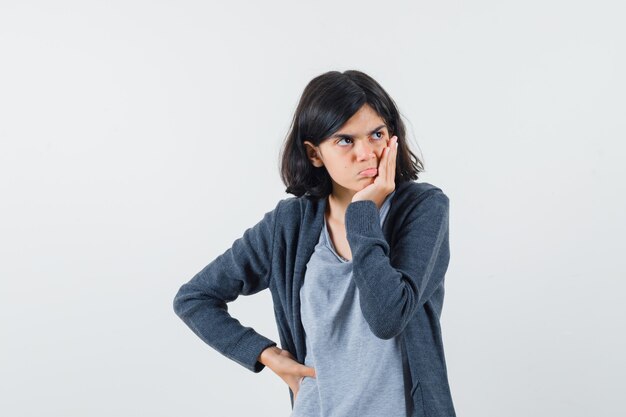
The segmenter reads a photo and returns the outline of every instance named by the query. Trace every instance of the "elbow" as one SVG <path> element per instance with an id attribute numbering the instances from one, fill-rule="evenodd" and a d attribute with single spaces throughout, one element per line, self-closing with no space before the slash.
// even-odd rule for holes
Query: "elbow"
<path id="1" fill-rule="evenodd" d="M 396 334 L 395 332 L 387 331 L 377 331 L 379 332 L 374 332 L 374 335 L 380 339 L 387 340 L 392 339 Z"/>
<path id="2" fill-rule="evenodd" d="M 176 315 L 182 318 L 186 309 L 185 297 L 183 292 L 183 288 L 181 287 L 178 291 L 173 299 L 172 303 L 173 309 Z"/>
<path id="3" fill-rule="evenodd" d="M 363 315 L 371 331 L 377 338 L 385 340 L 391 339 L 401 334 L 413 315 L 414 309 L 406 302 L 396 302 L 378 306 L 369 305 L 368 308 L 362 308 Z M 365 305 L 361 304 L 362 307 Z"/>
<path id="4" fill-rule="evenodd" d="M 370 310 L 370 314 L 364 315 L 373 334 L 380 339 L 387 340 L 394 338 L 402 333 L 414 315 L 415 309 L 405 305 L 401 308 L 388 306 L 374 314 Z"/>
<path id="5" fill-rule="evenodd" d="M 186 283 L 180 287 L 180 288 L 173 299 L 172 304 L 173 309 L 176 315 L 185 320 L 194 314 L 199 309 L 218 309 L 227 310 L 224 302 L 208 295 L 204 293 L 188 283 Z"/>
<path id="6" fill-rule="evenodd" d="M 180 317 L 181 308 L 181 304 L 179 296 L 179 294 L 177 293 L 172 302 L 173 309 L 176 315 Z"/>
<path id="7" fill-rule="evenodd" d="M 370 324 L 370 329 L 375 336 L 380 339 L 387 340 L 391 339 L 401 333 L 403 327 L 398 324 L 400 320 L 388 320 L 383 317 L 379 317 L 374 324 Z"/>

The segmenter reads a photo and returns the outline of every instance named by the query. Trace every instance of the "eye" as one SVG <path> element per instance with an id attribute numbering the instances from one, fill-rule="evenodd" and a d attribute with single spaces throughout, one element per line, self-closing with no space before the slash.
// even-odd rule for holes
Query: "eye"
<path id="1" fill-rule="evenodd" d="M 383 139 L 384 137 L 384 132 L 382 131 L 378 131 L 373 134 L 373 136 L 375 141 L 379 141 Z M 352 141 L 352 139 L 350 138 L 343 138 L 339 140 L 338 139 L 337 144 L 338 144 L 343 141 Z M 380 135 L 381 136 L 376 136 L 376 135 Z"/>

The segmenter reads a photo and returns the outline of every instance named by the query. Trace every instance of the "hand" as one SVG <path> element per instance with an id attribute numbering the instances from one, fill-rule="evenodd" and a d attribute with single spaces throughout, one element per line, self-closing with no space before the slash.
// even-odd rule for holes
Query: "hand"
<path id="1" fill-rule="evenodd" d="M 387 196 L 395 190 L 395 178 L 397 150 L 397 136 L 393 136 L 389 142 L 389 146 L 383 149 L 383 154 L 379 163 L 376 177 L 374 177 L 374 182 L 356 193 L 350 201 L 373 200 L 379 210 Z"/>
<path id="2" fill-rule="evenodd" d="M 268 367 L 286 383 L 294 394 L 294 404 L 299 390 L 301 380 L 305 377 L 316 377 L 315 369 L 304 365 L 296 361 L 294 357 L 289 351 L 281 349 L 275 346 L 272 346 L 265 349 L 260 356 L 260 362 Z"/>

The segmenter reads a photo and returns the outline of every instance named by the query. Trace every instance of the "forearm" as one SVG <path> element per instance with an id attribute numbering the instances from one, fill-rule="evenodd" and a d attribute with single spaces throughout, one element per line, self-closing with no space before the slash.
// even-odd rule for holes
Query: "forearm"
<path id="1" fill-rule="evenodd" d="M 435 193 L 423 200 L 419 208 L 408 213 L 396 236 L 394 242 L 393 266 L 389 243 L 386 240 L 379 222 L 379 212 L 373 201 L 359 201 L 349 204 L 346 213 L 346 226 L 347 238 L 352 251 L 353 271 L 353 278 L 360 293 L 360 304 L 364 317 L 375 335 L 384 339 L 388 339 L 400 333 L 412 317 L 416 309 L 420 308 L 443 282 L 449 259 L 448 218 L 448 199 L 443 193 Z"/>

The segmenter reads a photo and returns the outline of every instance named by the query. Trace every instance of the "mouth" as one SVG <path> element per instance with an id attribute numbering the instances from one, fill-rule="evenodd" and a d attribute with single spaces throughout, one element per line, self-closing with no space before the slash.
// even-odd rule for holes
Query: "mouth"
<path id="1" fill-rule="evenodd" d="M 360 172 L 359 175 L 361 176 L 372 177 L 376 175 L 377 173 L 377 168 L 373 167 L 375 168 L 369 168 Z"/>

